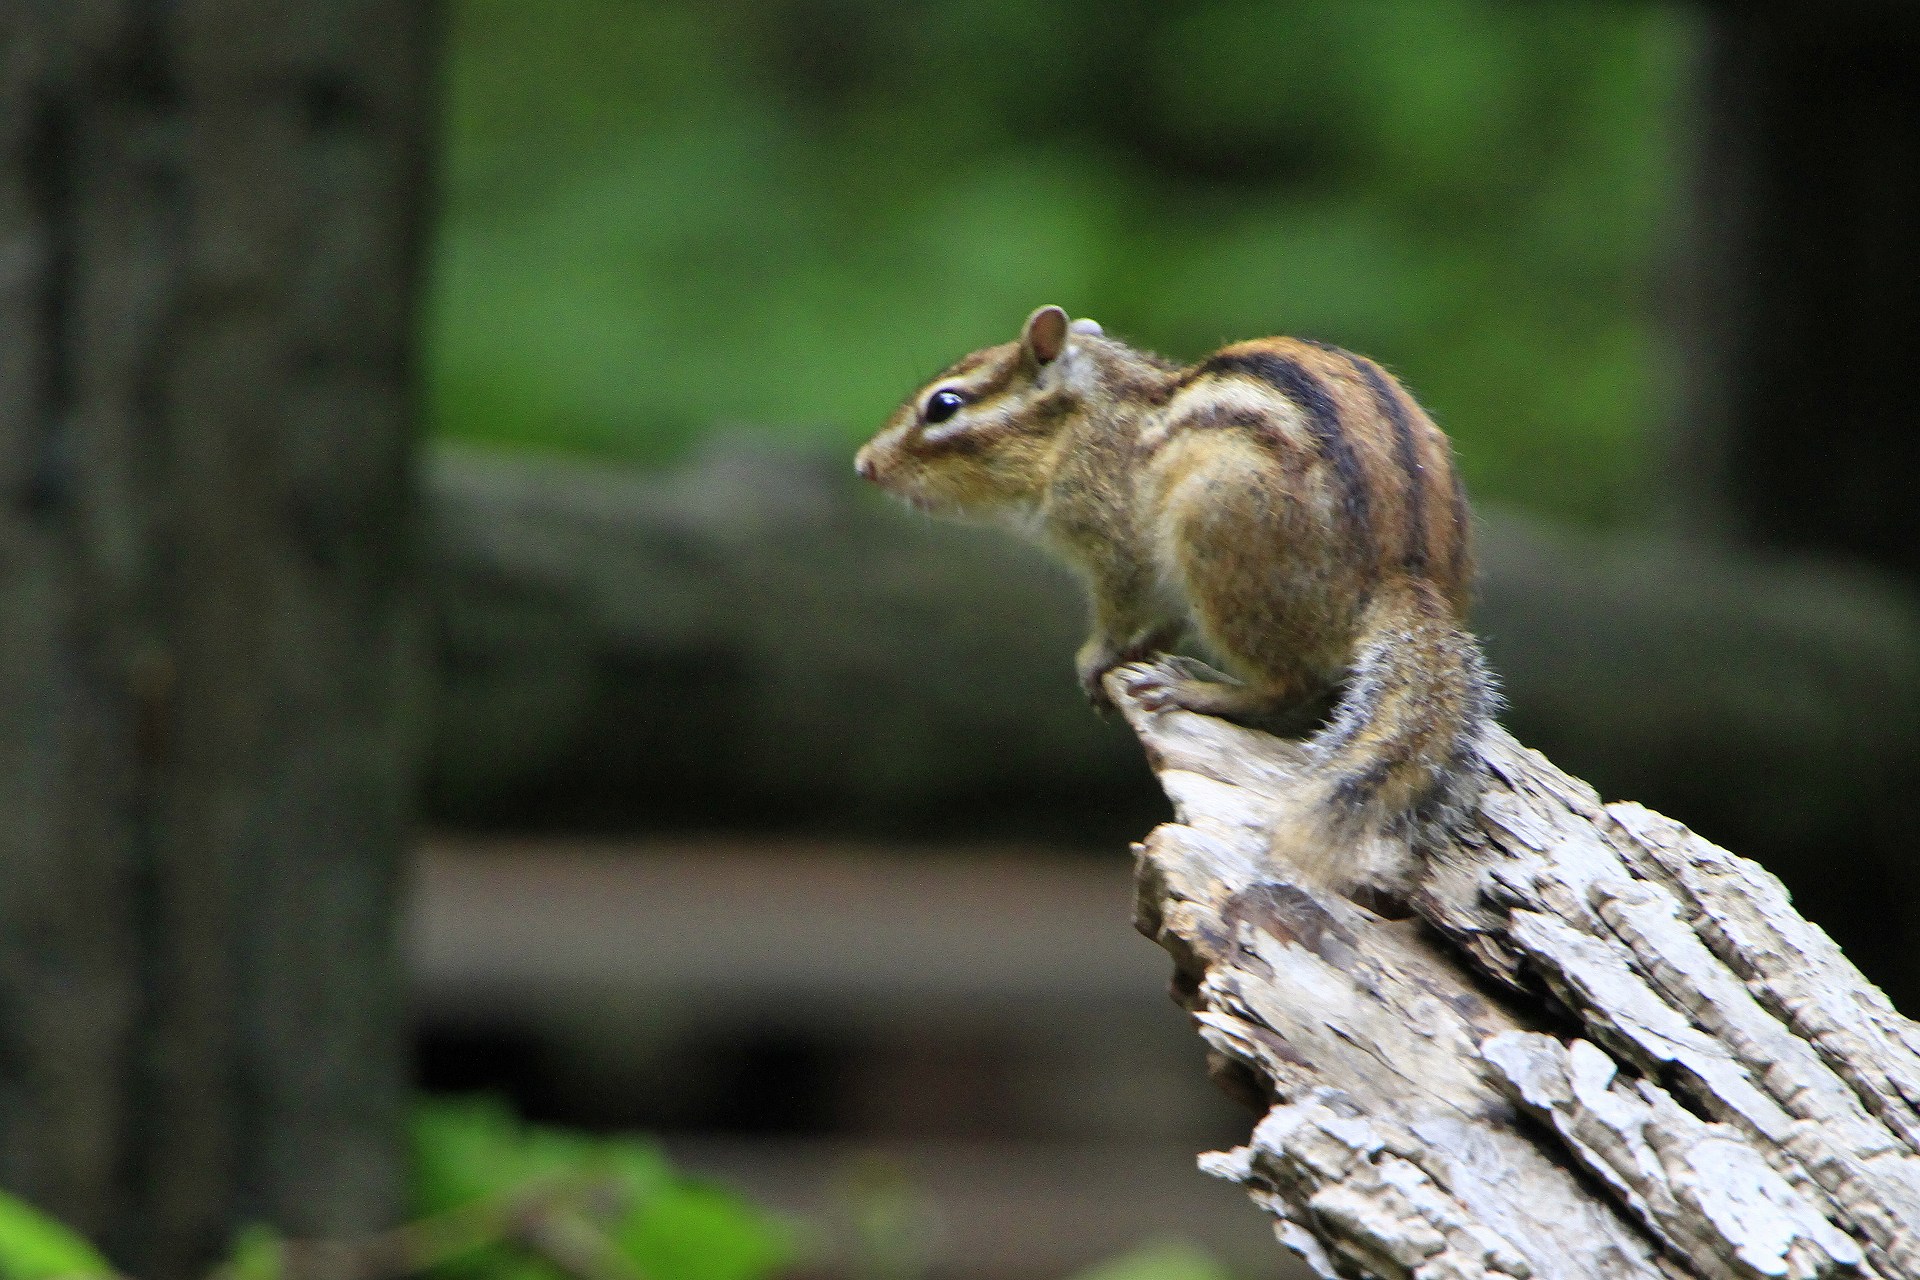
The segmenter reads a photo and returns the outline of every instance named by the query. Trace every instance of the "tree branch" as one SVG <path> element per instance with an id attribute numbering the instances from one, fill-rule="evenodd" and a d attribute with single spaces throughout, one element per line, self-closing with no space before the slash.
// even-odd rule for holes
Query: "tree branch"
<path id="1" fill-rule="evenodd" d="M 1246 1146 L 1201 1158 L 1207 1172 L 1239 1182 L 1277 1221 L 1278 1236 L 1325 1275 L 1488 1277 L 1920 1277 L 1920 1028 L 1898 1015 L 1817 927 L 1796 914 L 1772 875 L 1634 804 L 1611 804 L 1499 731 L 1485 751 L 1493 780 L 1476 825 L 1424 869 L 1411 919 L 1390 920 L 1349 900 L 1292 883 L 1265 859 L 1265 831 L 1298 800 L 1299 746 L 1190 712 L 1144 712 L 1114 679 L 1110 686 L 1177 811 L 1139 847 L 1137 924 L 1176 958 L 1175 996 L 1192 1012 L 1222 1081 L 1266 1109 Z"/>

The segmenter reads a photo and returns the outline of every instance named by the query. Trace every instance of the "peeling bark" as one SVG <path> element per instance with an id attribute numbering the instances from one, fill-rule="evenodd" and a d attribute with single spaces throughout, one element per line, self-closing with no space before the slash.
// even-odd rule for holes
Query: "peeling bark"
<path id="1" fill-rule="evenodd" d="M 1920 1028 L 1900 1016 L 1817 927 L 1797 915 L 1773 875 L 1635 804 L 1610 804 L 1499 730 L 1485 744 L 1492 781 L 1475 824 L 1421 870 L 1408 919 L 1389 919 L 1351 901 L 1291 882 L 1265 858 L 1265 831 L 1295 803 L 1299 745 L 1188 712 L 1144 712 L 1115 680 L 1109 683 L 1177 811 L 1139 847 L 1137 923 L 1176 957 L 1175 993 L 1210 1047 L 1217 1076 L 1266 1111 L 1245 1146 L 1201 1158 L 1205 1171 L 1243 1184 L 1285 1242 L 1323 1275 L 1398 1277 L 1920 1277 Z"/>

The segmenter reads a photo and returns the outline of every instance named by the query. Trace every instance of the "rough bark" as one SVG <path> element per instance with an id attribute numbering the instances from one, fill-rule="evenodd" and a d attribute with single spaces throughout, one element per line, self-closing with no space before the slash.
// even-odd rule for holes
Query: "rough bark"
<path id="1" fill-rule="evenodd" d="M 413 440 L 408 351 L 421 209 L 430 6 L 370 2 L 104 1 L 0 6 L 0 519 L 0 1082 L 0 1182 L 105 1243 L 118 1264 L 156 1280 L 197 1271 L 246 1220 L 327 1236 L 377 1227 L 397 1211 L 404 1048 L 394 937 L 397 877 L 407 794 Z"/>
<path id="2" fill-rule="evenodd" d="M 1485 753 L 1494 780 L 1474 824 L 1422 871 L 1408 919 L 1386 919 L 1346 899 L 1296 885 L 1265 856 L 1264 829 L 1296 802 L 1297 745 L 1187 712 L 1144 713 L 1111 681 L 1178 814 L 1139 847 L 1138 924 L 1176 957 L 1175 995 L 1192 1013 L 1222 1079 L 1265 1111 L 1246 1146 L 1202 1158 L 1207 1171 L 1243 1184 L 1285 1240 L 1325 1276 L 1920 1276 L 1920 1028 L 1900 1016 L 1821 931 L 1797 914 L 1773 876 L 1637 804 L 1602 805 L 1591 790 L 1499 731 Z"/>

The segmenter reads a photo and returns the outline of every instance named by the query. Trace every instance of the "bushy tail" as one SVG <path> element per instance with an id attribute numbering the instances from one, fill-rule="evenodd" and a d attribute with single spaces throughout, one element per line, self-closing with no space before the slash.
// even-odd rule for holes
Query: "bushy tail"
<path id="1" fill-rule="evenodd" d="M 1343 887 L 1399 877 L 1410 865 L 1411 854 L 1433 850 L 1473 814 L 1485 781 L 1479 741 L 1498 708 L 1498 694 L 1475 638 L 1459 626 L 1446 603 L 1429 583 L 1405 579 L 1377 593 L 1363 622 L 1362 638 L 1343 693 L 1329 723 L 1304 744 L 1309 772 L 1308 804 L 1282 821 L 1274 836 L 1274 850 L 1308 880 Z"/>

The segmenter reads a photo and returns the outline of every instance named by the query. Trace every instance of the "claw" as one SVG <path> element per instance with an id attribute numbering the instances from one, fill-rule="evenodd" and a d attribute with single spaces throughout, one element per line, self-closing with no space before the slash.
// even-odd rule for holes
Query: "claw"
<path id="1" fill-rule="evenodd" d="M 1179 709 L 1180 704 L 1170 691 L 1163 687 L 1148 689 L 1137 695 L 1138 704 L 1147 711 L 1160 712 Z"/>
<path id="2" fill-rule="evenodd" d="M 1111 714 L 1115 709 L 1113 702 L 1104 685 L 1104 672 L 1082 678 L 1080 682 L 1083 694 L 1094 710 L 1101 715 Z"/>
<path id="3" fill-rule="evenodd" d="M 1179 706 L 1172 678 L 1159 664 L 1151 661 L 1135 661 L 1119 669 L 1124 690 L 1146 711 L 1161 711 Z"/>

